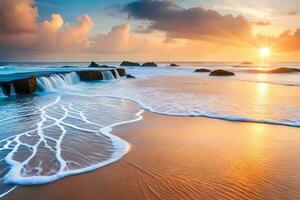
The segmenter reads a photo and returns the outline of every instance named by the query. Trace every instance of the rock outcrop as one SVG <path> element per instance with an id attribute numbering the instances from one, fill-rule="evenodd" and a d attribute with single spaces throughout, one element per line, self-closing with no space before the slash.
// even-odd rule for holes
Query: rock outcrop
<path id="1" fill-rule="evenodd" d="M 116 69 L 118 72 L 120 77 L 122 77 L 126 76 L 126 72 L 124 68 L 118 68 Z"/>
<path id="2" fill-rule="evenodd" d="M 211 72 L 211 70 L 203 68 L 198 68 L 200 69 L 197 69 L 193 72 L 200 73 L 206 73 Z"/>
<path id="3" fill-rule="evenodd" d="M 127 73 L 126 78 L 132 79 L 137 78 L 135 76 L 128 74 Z"/>
<path id="4" fill-rule="evenodd" d="M 73 72 L 77 73 L 81 81 L 92 81 L 103 80 L 104 78 L 103 72 L 108 70 L 112 72 L 113 75 L 116 79 L 118 76 L 123 77 L 127 76 L 124 68 L 114 68 L 100 69 L 102 68 L 96 69 L 83 69 L 77 67 L 77 69 L 72 70 L 66 69 L 65 71 L 61 70 L 57 71 L 48 71 L 50 70 L 33 72 L 14 74 L 13 76 L 9 75 L 0 75 L 0 86 L 4 94 L 4 95 L 8 96 L 14 94 L 30 94 L 36 92 L 38 89 L 37 80 L 38 82 L 38 77 L 48 77 L 54 74 L 64 74 L 68 73 Z"/>
<path id="5" fill-rule="evenodd" d="M 170 64 L 171 67 L 173 67 L 180 66 L 174 63 Z"/>
<path id="6" fill-rule="evenodd" d="M 156 63 L 152 62 L 145 62 L 147 63 L 143 63 L 142 66 L 147 67 L 157 67 L 158 65 Z"/>
<path id="7" fill-rule="evenodd" d="M 247 65 L 252 65 L 254 63 L 252 62 L 243 62 L 240 64 Z"/>
<path id="8" fill-rule="evenodd" d="M 37 84 L 36 77 L 29 77 L 31 78 L 20 79 L 14 80 L 10 82 L 8 82 L 0 83 L 0 86 L 3 88 L 6 95 L 10 95 L 11 87 L 13 87 L 15 92 L 18 94 L 29 94 L 35 92 L 37 88 Z"/>
<path id="9" fill-rule="evenodd" d="M 140 66 L 140 64 L 136 62 L 124 61 L 119 65 L 122 66 Z"/>
<path id="10" fill-rule="evenodd" d="M 232 72 L 231 72 L 224 70 L 216 70 L 212 71 L 209 75 L 212 76 L 233 76 L 236 75 Z"/>
<path id="11" fill-rule="evenodd" d="M 265 71 L 268 73 L 293 73 L 300 72 L 300 69 L 296 68 L 280 67 L 282 68 L 279 68 L 271 70 Z"/>
<path id="12" fill-rule="evenodd" d="M 81 71 L 77 72 L 79 76 L 81 81 L 90 81 L 103 80 L 103 75 L 101 71 L 96 71 L 97 70 L 93 71 Z"/>
<path id="13" fill-rule="evenodd" d="M 105 65 L 100 65 L 92 61 L 90 65 L 88 66 L 91 68 L 115 68 L 117 67 Z"/>
<path id="14" fill-rule="evenodd" d="M 96 68 L 100 67 L 98 64 L 93 61 L 92 61 L 89 66 L 89 67 Z"/>

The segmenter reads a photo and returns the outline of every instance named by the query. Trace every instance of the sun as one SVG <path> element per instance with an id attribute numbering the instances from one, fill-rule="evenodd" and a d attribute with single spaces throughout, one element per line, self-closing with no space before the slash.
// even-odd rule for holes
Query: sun
<path id="1" fill-rule="evenodd" d="M 259 49 L 259 53 L 262 58 L 266 58 L 270 56 L 271 54 L 271 49 L 267 47 L 263 47 Z"/>

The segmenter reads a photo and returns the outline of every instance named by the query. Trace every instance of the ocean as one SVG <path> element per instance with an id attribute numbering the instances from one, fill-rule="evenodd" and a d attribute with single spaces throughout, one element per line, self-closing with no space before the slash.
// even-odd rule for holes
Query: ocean
<path id="1" fill-rule="evenodd" d="M 253 64 L 245 65 L 238 63 L 186 62 L 179 62 L 179 67 L 170 67 L 168 62 L 161 62 L 158 67 L 125 67 L 128 74 L 134 75 L 137 79 L 115 78 L 110 74 L 105 74 L 105 81 L 81 82 L 77 74 L 73 72 L 64 74 L 38 78 L 39 91 L 31 95 L 19 95 L 12 89 L 8 95 L 0 87 L 0 198 L 20 185 L 32 185 L 49 183 L 70 175 L 83 173 L 102 167 L 118 160 L 130 150 L 130 143 L 110 133 L 118 125 L 135 122 L 142 119 L 142 114 L 144 110 L 164 115 L 190 117 L 204 117 L 237 122 L 262 123 L 295 127 L 300 127 L 300 73 L 261 73 L 265 70 L 275 69 L 281 67 L 300 68 L 300 63 L 272 63 L 265 67 Z M 90 63 L 59 63 L 0 63 L 0 80 L 22 73 L 35 72 L 41 70 L 59 70 L 67 65 L 71 72 L 72 68 L 87 67 Z M 234 72 L 236 76 L 224 77 L 212 77 L 207 73 L 193 73 L 198 68 L 206 68 L 211 70 L 222 69 Z M 118 66 L 120 62 L 109 62 L 104 64 Z"/>

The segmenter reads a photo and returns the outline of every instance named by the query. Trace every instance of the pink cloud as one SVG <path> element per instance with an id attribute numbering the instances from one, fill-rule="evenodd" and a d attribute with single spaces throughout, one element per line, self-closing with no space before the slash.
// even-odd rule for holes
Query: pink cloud
<path id="1" fill-rule="evenodd" d="M 154 50 L 156 45 L 160 42 L 157 41 L 153 38 L 151 38 L 151 43 L 150 45 L 149 41 L 144 38 L 138 36 L 138 34 L 132 33 L 130 30 L 130 25 L 128 24 L 124 24 L 112 27 L 111 31 L 106 34 L 99 34 L 95 37 L 90 38 L 91 44 L 88 50 L 88 51 L 92 52 L 105 53 L 103 54 L 116 53 L 130 53 L 138 51 L 145 51 Z"/>
<path id="2" fill-rule="evenodd" d="M 1 33 L 10 34 L 17 34 L 27 32 L 32 32 L 36 31 L 37 26 L 36 21 L 37 16 L 38 18 L 38 13 L 37 9 L 34 5 L 34 0 L 1 0 L 0 3 L 0 31 Z"/>
<path id="3" fill-rule="evenodd" d="M 58 14 L 53 14 L 49 20 L 45 20 L 40 24 L 37 23 L 38 11 L 34 4 L 34 0 L 0 0 L 0 44 L 8 50 L 18 51 L 23 50 L 59 51 L 66 50 L 75 51 L 86 47 L 88 44 L 89 33 L 94 24 L 90 17 L 87 15 L 80 16 L 77 20 L 77 25 L 69 25 L 65 24 L 63 18 Z"/>

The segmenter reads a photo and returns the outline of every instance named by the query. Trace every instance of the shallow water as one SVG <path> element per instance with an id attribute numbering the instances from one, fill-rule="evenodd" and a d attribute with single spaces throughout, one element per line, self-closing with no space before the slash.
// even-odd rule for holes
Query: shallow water
<path id="1" fill-rule="evenodd" d="M 244 72 L 242 68 L 231 67 L 231 63 L 221 64 L 210 66 L 212 63 L 198 63 L 197 67 L 225 68 L 236 72 L 236 77 L 209 77 L 207 73 L 201 74 L 193 73 L 196 63 L 176 68 L 163 66 L 156 68 L 127 67 L 126 71 L 138 78 L 132 80 L 121 78 L 112 81 L 112 74 L 106 74 L 107 81 L 102 81 L 87 83 L 80 82 L 74 74 L 44 78 L 39 78 L 39 85 L 40 91 L 34 95 L 25 96 L 19 95 L 1 98 L 0 103 L 0 177 L 0 196 L 14 188 L 16 184 L 28 185 L 48 183 L 69 175 L 78 174 L 104 166 L 121 158 L 128 150 L 130 146 L 127 142 L 110 134 L 111 128 L 119 124 L 128 123 L 141 119 L 140 115 L 143 109 L 162 114 L 168 115 L 202 117 L 207 117 L 233 121 L 242 121 L 264 123 L 300 127 L 300 83 L 299 74 L 253 74 Z M 0 74 L 8 74 L 23 71 L 36 70 L 30 64 L 23 67 L 13 64 L 13 66 L 4 67 Z M 33 66 L 42 69 L 51 66 L 62 66 L 66 63 L 44 64 Z M 84 62 L 78 66 L 86 66 Z M 68 65 L 76 65 L 75 62 Z M 290 66 L 295 67 L 296 63 Z"/>

